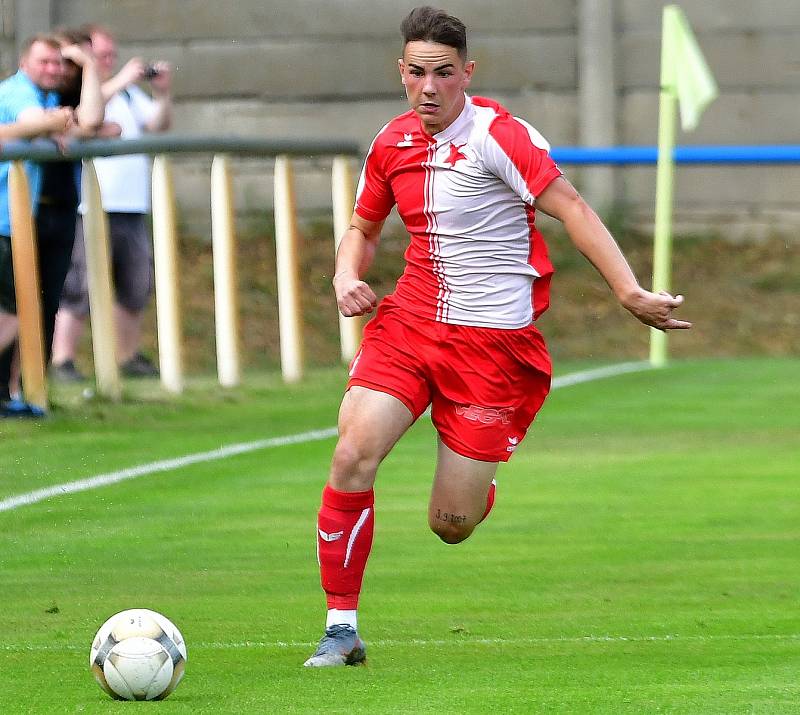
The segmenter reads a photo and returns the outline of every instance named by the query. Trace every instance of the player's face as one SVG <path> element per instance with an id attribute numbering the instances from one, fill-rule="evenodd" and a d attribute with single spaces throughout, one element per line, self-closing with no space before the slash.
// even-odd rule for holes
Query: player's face
<path id="1" fill-rule="evenodd" d="M 474 67 L 474 61 L 464 62 L 459 55 L 458 50 L 450 46 L 428 41 L 413 41 L 406 44 L 402 58 L 397 62 L 410 106 L 419 117 L 427 133 L 435 134 L 444 130 L 458 117 L 464 106 L 464 92 L 470 81 Z"/>
<path id="2" fill-rule="evenodd" d="M 63 63 L 60 50 L 43 42 L 35 42 L 20 62 L 20 67 L 32 82 L 41 89 L 45 91 L 57 90 L 60 86 L 63 76 Z"/>

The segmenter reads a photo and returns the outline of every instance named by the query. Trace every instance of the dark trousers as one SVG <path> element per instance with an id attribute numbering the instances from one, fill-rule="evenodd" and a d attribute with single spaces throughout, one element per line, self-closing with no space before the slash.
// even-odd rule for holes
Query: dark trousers
<path id="1" fill-rule="evenodd" d="M 45 363 L 49 363 L 51 354 L 55 320 L 65 279 L 70 267 L 77 218 L 76 207 L 45 204 L 39 204 L 36 218 L 37 250 L 44 335 Z M 10 378 L 10 370 L 14 345 L 0 353 L 0 397 L 4 397 Z"/>

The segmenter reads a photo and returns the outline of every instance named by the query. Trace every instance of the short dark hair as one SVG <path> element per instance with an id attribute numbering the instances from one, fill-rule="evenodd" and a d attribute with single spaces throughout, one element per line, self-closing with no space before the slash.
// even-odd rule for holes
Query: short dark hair
<path id="1" fill-rule="evenodd" d="M 60 41 L 62 41 L 67 44 L 75 44 L 79 45 L 84 44 L 91 44 L 91 36 L 82 29 L 80 28 L 58 27 L 53 32 L 54 36 Z"/>
<path id="2" fill-rule="evenodd" d="M 50 47 L 50 48 L 60 50 L 61 46 L 57 38 L 53 35 L 49 33 L 40 33 L 26 39 L 22 44 L 20 48 L 20 59 L 25 58 L 35 44 L 40 43 L 44 44 Z"/>
<path id="3" fill-rule="evenodd" d="M 412 41 L 425 41 L 443 44 L 457 49 L 462 60 L 466 60 L 467 54 L 466 27 L 462 21 L 442 10 L 428 6 L 422 6 L 413 9 L 402 22 L 401 31 L 405 45 Z"/>

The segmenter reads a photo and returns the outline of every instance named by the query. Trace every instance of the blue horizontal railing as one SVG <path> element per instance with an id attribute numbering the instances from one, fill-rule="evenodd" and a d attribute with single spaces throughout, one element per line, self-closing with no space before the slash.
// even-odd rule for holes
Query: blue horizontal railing
<path id="1" fill-rule="evenodd" d="M 681 164 L 707 165 L 720 164 L 800 164 L 800 145 L 698 145 L 675 147 L 673 156 L 676 163 Z M 614 147 L 552 147 L 551 154 L 556 162 L 564 164 L 610 165 L 655 164 L 658 158 L 658 148 L 654 146 L 618 146 Z"/>
<path id="2" fill-rule="evenodd" d="M 160 135 L 133 140 L 91 140 L 70 142 L 65 153 L 60 152 L 52 141 L 41 140 L 30 142 L 17 141 L 7 143 L 0 148 L 0 160 L 28 159 L 37 161 L 74 159 L 135 153 L 164 154 L 219 152 L 260 156 L 273 156 L 282 154 L 307 156 L 322 155 L 360 155 L 364 153 L 356 142 L 344 140 L 296 139 L 266 139 L 246 137 L 222 137 Z M 693 165 L 736 164 L 800 164 L 800 145 L 693 145 L 676 147 L 673 155 L 676 163 Z M 553 147 L 551 154 L 556 161 L 563 164 L 604 165 L 639 165 L 656 164 L 659 150 L 654 146 L 573 147 Z"/>

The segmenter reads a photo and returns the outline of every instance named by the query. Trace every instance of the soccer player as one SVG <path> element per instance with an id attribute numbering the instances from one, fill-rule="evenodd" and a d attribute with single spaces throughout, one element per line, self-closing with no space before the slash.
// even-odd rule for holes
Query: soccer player
<path id="1" fill-rule="evenodd" d="M 547 142 L 533 127 L 512 115 L 494 100 L 465 95 L 476 65 L 467 59 L 466 30 L 461 20 L 428 6 L 414 9 L 402 22 L 404 45 L 399 70 L 411 109 L 385 125 L 371 144 L 359 182 L 354 215 L 338 249 L 333 285 L 339 309 L 346 317 L 378 312 L 365 328 L 362 345 L 353 362 L 339 414 L 339 436 L 317 521 L 318 557 L 328 610 L 325 635 L 305 666 L 353 665 L 365 661 L 366 649 L 357 632 L 357 608 L 362 579 L 373 539 L 373 486 L 378 465 L 429 404 L 438 439 L 437 461 L 428 511 L 429 526 L 445 543 L 455 544 L 467 538 L 493 507 L 497 464 L 508 460 L 520 443 L 550 389 L 551 365 L 545 343 L 534 322 L 547 307 L 549 282 L 553 270 L 534 220 L 537 209 L 561 221 L 574 245 L 596 267 L 622 305 L 644 324 L 664 330 L 690 328 L 691 324 L 671 316 L 684 299 L 642 289 L 612 236 L 551 159 Z M 410 236 L 405 269 L 393 293 L 380 302 L 363 278 L 375 255 L 383 223 L 395 203 Z"/>

